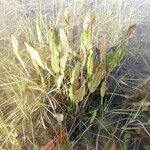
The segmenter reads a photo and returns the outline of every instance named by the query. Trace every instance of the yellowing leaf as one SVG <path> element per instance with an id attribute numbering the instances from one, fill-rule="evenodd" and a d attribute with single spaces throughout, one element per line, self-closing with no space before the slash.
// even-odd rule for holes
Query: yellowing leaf
<path id="1" fill-rule="evenodd" d="M 59 32 L 60 36 L 60 41 L 61 41 L 63 46 L 66 48 L 67 48 L 68 52 L 70 50 L 69 45 L 69 43 L 65 32 L 63 28 L 60 28 Z"/>
<path id="2" fill-rule="evenodd" d="M 73 85 L 76 79 L 77 80 L 79 78 L 80 72 L 80 64 L 78 62 L 75 66 L 74 70 L 72 71 L 71 82 Z"/>
<path id="3" fill-rule="evenodd" d="M 39 54 L 35 49 L 25 42 L 25 45 L 28 52 L 29 53 L 32 60 L 33 61 L 37 63 L 37 65 L 44 69 L 48 69 L 47 68 L 45 64 L 42 60 Z"/>
<path id="4" fill-rule="evenodd" d="M 83 27 L 84 30 L 87 30 L 90 25 L 92 25 L 93 22 L 95 17 L 93 11 L 91 10 L 89 10 L 86 15 L 84 20 Z"/>
<path id="5" fill-rule="evenodd" d="M 142 101 L 137 102 L 133 102 L 132 105 L 136 107 L 149 107 L 150 105 L 150 101 L 140 100 Z"/>
<path id="6" fill-rule="evenodd" d="M 11 35 L 11 42 L 13 47 L 14 53 L 17 58 L 21 64 L 22 64 L 23 68 L 27 74 L 28 76 L 29 74 L 25 66 L 24 62 L 21 57 L 19 53 L 19 48 L 18 50 L 19 45 L 18 47 L 18 42 L 14 35 Z"/>
<path id="7" fill-rule="evenodd" d="M 64 76 L 65 75 L 60 75 L 58 79 L 57 80 L 57 88 L 60 89 Z"/>
<path id="8" fill-rule="evenodd" d="M 50 35 L 49 43 L 50 47 L 51 57 L 51 64 L 53 71 L 57 74 L 59 74 L 61 70 L 60 65 L 60 52 L 61 48 L 59 34 L 58 29 L 53 26 L 51 26 Z"/>
<path id="9" fill-rule="evenodd" d="M 101 96 L 102 97 L 104 97 L 106 92 L 106 81 L 105 79 L 102 83 L 100 90 Z"/>
<path id="10" fill-rule="evenodd" d="M 87 71 L 88 79 L 90 79 L 93 73 L 94 62 L 92 61 L 94 61 L 93 58 L 93 53 L 90 53 L 87 60 Z"/>
<path id="11" fill-rule="evenodd" d="M 100 54 L 101 60 L 103 62 L 107 61 L 105 60 L 106 58 L 106 52 L 108 44 L 108 42 L 106 38 L 106 35 L 103 35 L 100 40 L 100 52 L 101 56 Z"/>
<path id="12" fill-rule="evenodd" d="M 86 82 L 84 78 L 82 80 L 81 87 L 77 90 L 75 92 L 76 97 L 78 102 L 83 100 L 86 90 L 86 83 L 85 85 Z"/>
<path id="13" fill-rule="evenodd" d="M 63 47 L 62 50 L 63 55 L 61 59 L 60 59 L 61 73 L 64 74 L 65 69 L 67 61 L 68 55 L 69 50 L 70 52 L 69 44 L 66 34 L 64 30 L 64 29 L 61 28 L 59 31 L 61 32 L 59 32 L 60 34 L 60 40 Z"/>
<path id="14" fill-rule="evenodd" d="M 51 52 L 51 62 L 52 68 L 55 73 L 59 74 L 61 70 L 60 65 L 60 55 L 58 50 L 57 49 L 53 49 Z"/>
<path id="15" fill-rule="evenodd" d="M 81 48 L 84 48 L 85 46 L 86 52 L 87 54 L 90 50 L 92 46 L 91 44 L 92 40 L 92 33 L 91 32 L 93 31 L 89 30 L 85 30 L 87 31 L 83 31 L 81 34 L 80 41 L 81 39 Z"/>
<path id="16" fill-rule="evenodd" d="M 72 103 L 74 103 L 76 100 L 76 96 L 75 91 L 72 85 L 70 85 L 69 92 L 69 96 Z"/>
<path id="17" fill-rule="evenodd" d="M 104 78 L 105 70 L 104 66 L 105 65 L 101 64 L 96 68 L 96 70 L 93 74 L 91 78 L 91 79 L 88 80 L 88 87 L 91 93 L 93 93 L 99 85 L 103 78 Z"/>

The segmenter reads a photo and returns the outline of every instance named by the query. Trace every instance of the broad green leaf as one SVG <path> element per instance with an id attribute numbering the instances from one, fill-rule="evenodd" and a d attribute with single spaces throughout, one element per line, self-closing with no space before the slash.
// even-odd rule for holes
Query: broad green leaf
<path id="1" fill-rule="evenodd" d="M 87 50 L 88 49 L 91 47 L 91 41 L 92 43 L 91 38 L 91 32 L 87 30 L 88 31 L 83 31 L 81 35 L 81 44 L 83 44 Z"/>
<path id="2" fill-rule="evenodd" d="M 93 53 L 90 53 L 87 59 L 87 71 L 88 79 L 90 79 L 93 73 L 94 64 L 93 59 Z"/>
<path id="3" fill-rule="evenodd" d="M 106 56 L 106 66 L 108 70 L 112 70 L 114 67 L 113 68 L 114 64 L 114 53 L 115 52 L 111 51 L 107 53 Z"/>
<path id="4" fill-rule="evenodd" d="M 97 110 L 95 110 L 92 115 L 91 119 L 90 120 L 90 124 L 92 124 L 96 118 L 97 114 Z"/>
<path id="5" fill-rule="evenodd" d="M 77 98 L 76 97 L 75 91 L 72 85 L 71 85 L 69 89 L 69 96 L 72 103 L 76 103 L 75 102 Z"/>
<path id="6" fill-rule="evenodd" d="M 106 65 L 108 70 L 113 71 L 118 64 L 119 66 L 120 61 L 121 62 L 125 55 L 125 50 L 121 48 L 117 48 L 115 51 L 111 51 L 107 53 L 106 60 Z"/>
<path id="7" fill-rule="evenodd" d="M 91 79 L 88 80 L 88 87 L 90 92 L 93 93 L 100 84 L 102 80 L 104 77 L 105 71 L 104 66 L 105 65 L 101 64 L 97 67 L 99 68 L 96 68 L 96 70 L 93 74 L 91 78 Z"/>

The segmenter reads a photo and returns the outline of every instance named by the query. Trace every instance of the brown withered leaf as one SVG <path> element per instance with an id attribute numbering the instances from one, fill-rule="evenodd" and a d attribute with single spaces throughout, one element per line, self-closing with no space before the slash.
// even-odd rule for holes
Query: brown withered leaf
<path id="1" fill-rule="evenodd" d="M 86 79 L 84 78 L 80 80 L 82 80 L 81 83 L 82 81 L 81 86 L 78 90 L 75 91 L 75 92 L 78 102 L 83 100 L 86 90 Z"/>
<path id="2" fill-rule="evenodd" d="M 101 62 L 105 62 L 106 56 L 106 51 L 108 46 L 108 42 L 106 36 L 107 35 L 103 35 L 100 39 L 100 52 Z"/>
<path id="3" fill-rule="evenodd" d="M 132 24 L 134 25 L 130 25 L 128 28 L 127 33 L 126 32 L 127 37 L 130 37 L 132 33 L 133 33 L 136 27 L 136 24 Z"/>
<path id="4" fill-rule="evenodd" d="M 106 92 L 106 87 L 107 89 L 106 84 L 106 80 L 104 80 L 101 85 L 100 92 L 101 93 L 101 97 L 104 97 Z"/>
<path id="5" fill-rule="evenodd" d="M 60 125 L 64 119 L 64 114 L 62 113 L 57 113 L 54 115 L 57 120 Z"/>
<path id="6" fill-rule="evenodd" d="M 113 140 L 111 145 L 110 146 L 109 150 L 116 150 L 116 144 L 115 140 Z"/>
<path id="7" fill-rule="evenodd" d="M 89 10 L 86 15 L 84 20 L 83 27 L 84 30 L 87 30 L 88 28 L 93 22 L 95 18 L 94 13 L 92 10 Z"/>
<path id="8" fill-rule="evenodd" d="M 63 131 L 61 131 L 52 138 L 54 139 L 49 140 L 49 142 L 45 145 L 43 146 L 41 150 L 57 150 L 57 146 L 64 141 L 66 141 L 67 137 L 67 136 L 66 132 L 62 130 Z"/>

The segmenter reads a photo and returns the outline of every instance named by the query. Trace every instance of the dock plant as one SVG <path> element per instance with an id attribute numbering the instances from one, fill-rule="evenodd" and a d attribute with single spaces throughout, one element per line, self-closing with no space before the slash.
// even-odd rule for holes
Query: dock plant
<path id="1" fill-rule="evenodd" d="M 95 19 L 94 11 L 90 9 L 83 20 L 82 19 L 81 32 L 78 39 L 73 36 L 74 25 L 73 27 L 72 22 L 71 13 L 67 8 L 64 12 L 63 23 L 59 25 L 52 22 L 48 22 L 41 18 L 25 29 L 24 33 L 24 37 L 22 41 L 12 33 L 9 41 L 11 57 L 10 55 L 2 69 L 5 73 L 1 75 L 1 87 L 3 87 L 1 93 L 6 100 L 0 104 L 0 118 L 1 122 L 0 127 L 0 146 L 5 149 L 20 149 L 24 148 L 35 149 L 39 149 L 50 137 L 47 132 L 57 131 L 58 128 L 65 129 L 63 122 L 69 115 L 75 116 L 80 109 L 84 110 L 88 104 L 91 95 L 98 94 L 101 99 L 101 105 L 104 106 L 104 100 L 107 94 L 108 85 L 107 85 L 110 74 L 122 63 L 128 49 L 128 43 L 129 31 L 122 37 L 121 42 L 115 45 L 110 45 L 107 34 L 103 34 L 95 38 L 98 39 L 98 44 L 94 44 L 96 43 L 94 35 L 96 31 L 94 27 Z M 56 122 L 57 126 L 53 126 Z M 37 137 L 39 133 L 41 137 Z M 40 139 L 42 142 L 38 142 Z M 92 124 L 94 117 L 91 122 Z"/>

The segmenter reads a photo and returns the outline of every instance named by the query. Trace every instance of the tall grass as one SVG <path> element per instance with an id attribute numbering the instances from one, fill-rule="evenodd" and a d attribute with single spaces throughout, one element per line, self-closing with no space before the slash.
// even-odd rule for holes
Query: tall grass
<path id="1" fill-rule="evenodd" d="M 40 149 L 46 143 L 48 139 L 53 137 L 59 130 L 65 128 L 65 120 L 72 118 L 81 110 L 86 107 L 92 93 L 99 93 L 102 109 L 99 113 L 105 113 L 104 110 L 108 113 L 101 115 L 99 120 L 97 117 L 98 111 L 95 111 L 89 119 L 91 124 L 95 123 L 99 125 L 101 129 L 109 135 L 107 142 L 101 142 L 108 148 L 113 138 L 118 139 L 119 143 L 124 143 L 120 137 L 116 137 L 117 127 L 110 134 L 109 127 L 113 124 L 112 119 L 117 112 L 108 112 L 110 102 L 111 105 L 111 97 L 108 104 L 104 102 L 108 94 L 108 80 L 111 75 L 122 62 L 128 49 L 128 43 L 135 26 L 141 19 L 136 16 L 137 10 L 133 4 L 129 7 L 128 1 L 95 1 L 88 3 L 84 1 L 73 1 L 69 2 L 59 1 L 54 1 L 48 2 L 40 1 L 35 3 L 31 1 L 26 5 L 30 6 L 29 10 L 23 9 L 23 5 L 17 1 L 13 1 L 11 6 L 9 1 L 3 1 L 2 7 L 3 13 L 0 19 L 1 23 L 0 56 L 0 94 L 0 141 L 1 149 L 10 149 L 14 150 L 18 149 Z M 141 107 L 135 114 L 131 113 L 126 124 L 128 124 L 140 115 Z M 125 125 L 120 134 L 123 134 L 127 126 Z M 86 128 L 85 132 L 89 129 L 91 125 Z M 104 135 L 99 133 L 97 137 Z M 80 140 L 78 139 L 71 147 Z M 95 146 L 98 150 L 98 145 Z"/>

